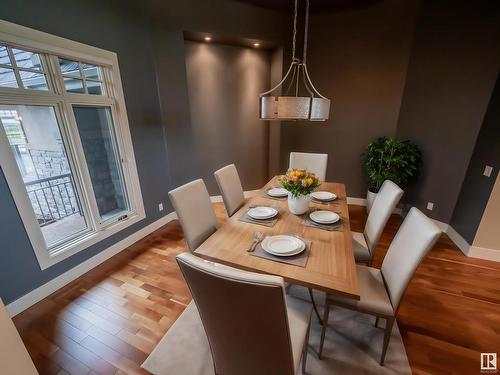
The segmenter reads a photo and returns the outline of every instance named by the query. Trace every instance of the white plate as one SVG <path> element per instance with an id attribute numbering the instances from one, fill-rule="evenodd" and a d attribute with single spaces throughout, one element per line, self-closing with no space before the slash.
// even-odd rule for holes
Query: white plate
<path id="1" fill-rule="evenodd" d="M 323 210 L 317 210 L 319 211 L 315 211 L 311 212 L 309 216 L 312 221 L 322 224 L 332 224 L 340 220 L 340 216 L 337 213 L 329 211 Z"/>
<path id="2" fill-rule="evenodd" d="M 319 191 L 311 193 L 311 196 L 316 199 L 322 201 L 332 201 L 336 199 L 337 197 L 335 194 L 327 191 Z"/>
<path id="3" fill-rule="evenodd" d="M 288 191 L 286 189 L 282 188 L 272 188 L 267 191 L 267 193 L 268 195 L 274 197 L 284 197 L 288 195 Z"/>
<path id="4" fill-rule="evenodd" d="M 269 253 L 276 256 L 290 256 L 295 255 L 300 253 L 304 250 L 306 246 L 303 241 L 296 237 L 285 235 L 279 235 L 267 237 L 263 240 L 261 245 L 264 250 Z"/>
<path id="5" fill-rule="evenodd" d="M 278 212 L 275 208 L 266 206 L 260 206 L 252 208 L 247 212 L 250 217 L 258 220 L 269 219 L 276 216 Z"/>

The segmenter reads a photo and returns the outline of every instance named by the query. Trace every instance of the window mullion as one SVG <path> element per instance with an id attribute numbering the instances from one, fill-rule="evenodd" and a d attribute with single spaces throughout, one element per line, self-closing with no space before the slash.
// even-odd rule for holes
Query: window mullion
<path id="1" fill-rule="evenodd" d="M 12 66 L 13 71 L 17 81 L 19 89 L 20 88 L 24 88 L 24 86 L 22 80 L 20 76 L 19 69 L 17 66 L 16 60 L 11 48 L 7 46 L 6 45 L 6 49 L 10 59 Z"/>
<path id="2" fill-rule="evenodd" d="M 95 231 L 99 231 L 101 227 L 100 217 L 91 179 L 79 133 L 71 102 L 64 100 L 64 115 L 67 121 L 66 122 L 70 136 L 72 145 L 72 149 L 75 154 L 74 162 L 77 169 L 77 174 L 82 182 L 82 195 L 86 200 L 89 210 L 89 218 L 90 224 Z"/>

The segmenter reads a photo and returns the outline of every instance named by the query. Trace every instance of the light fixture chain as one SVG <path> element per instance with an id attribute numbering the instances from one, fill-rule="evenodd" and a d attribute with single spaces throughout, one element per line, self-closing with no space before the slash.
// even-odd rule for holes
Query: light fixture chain
<path id="1" fill-rule="evenodd" d="M 307 54 L 308 31 L 309 21 L 309 0 L 306 0 L 306 4 L 305 21 L 304 41 L 303 56 L 303 64 L 307 63 L 306 62 Z"/>
<path id="2" fill-rule="evenodd" d="M 294 16 L 293 31 L 293 35 L 292 54 L 292 60 L 293 62 L 296 58 L 295 56 L 296 48 L 296 40 L 297 26 L 297 22 L 298 4 L 298 0 L 295 0 L 294 5 Z"/>

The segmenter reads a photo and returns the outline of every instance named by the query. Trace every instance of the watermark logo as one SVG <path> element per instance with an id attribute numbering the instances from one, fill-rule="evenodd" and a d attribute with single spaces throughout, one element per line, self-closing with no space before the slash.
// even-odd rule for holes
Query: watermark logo
<path id="1" fill-rule="evenodd" d="M 484 373 L 496 373 L 497 371 L 497 353 L 481 353 L 481 372 Z"/>

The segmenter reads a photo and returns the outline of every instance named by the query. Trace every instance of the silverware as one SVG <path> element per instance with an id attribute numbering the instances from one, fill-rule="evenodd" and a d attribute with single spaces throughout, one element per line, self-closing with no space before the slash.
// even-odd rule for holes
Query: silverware
<path id="1" fill-rule="evenodd" d="M 249 252 L 253 252 L 258 244 L 258 243 L 262 241 L 263 237 L 263 235 L 260 231 L 256 231 L 254 237 L 254 239 L 250 247 L 247 251 Z"/>

